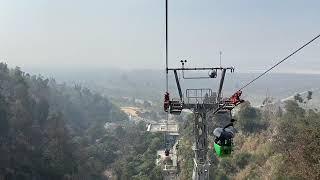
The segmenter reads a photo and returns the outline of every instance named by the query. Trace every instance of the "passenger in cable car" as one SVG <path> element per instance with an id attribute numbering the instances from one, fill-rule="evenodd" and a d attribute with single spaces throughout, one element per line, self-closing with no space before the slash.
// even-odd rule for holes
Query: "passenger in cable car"
<path id="1" fill-rule="evenodd" d="M 215 137 L 214 146 L 216 153 L 219 157 L 227 156 L 231 154 L 233 145 L 233 140 L 236 130 L 233 126 L 233 124 L 236 120 L 235 119 L 231 119 L 231 122 L 223 128 L 220 127 L 215 129 L 213 133 Z"/>

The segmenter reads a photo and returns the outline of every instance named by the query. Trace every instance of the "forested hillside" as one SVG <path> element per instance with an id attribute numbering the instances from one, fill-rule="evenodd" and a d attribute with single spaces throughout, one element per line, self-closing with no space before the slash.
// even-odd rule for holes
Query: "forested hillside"
<path id="1" fill-rule="evenodd" d="M 213 148 L 208 152 L 211 159 L 210 176 L 211 179 L 239 179 L 237 180 L 249 179 L 320 179 L 320 114 L 317 109 L 306 109 L 304 103 L 300 103 L 298 99 L 295 101 L 286 101 L 283 108 L 271 104 L 259 109 L 252 107 L 249 102 L 241 105 L 239 111 L 236 116 L 237 121 L 236 126 L 238 132 L 235 139 L 235 149 L 232 156 L 224 158 L 216 158 Z M 191 116 L 182 132 L 183 136 L 179 150 L 182 157 L 180 162 L 181 166 L 180 178 L 184 179 L 191 178 L 193 165 L 192 160 L 193 156 L 191 148 L 192 142 L 192 118 Z"/>
<path id="2" fill-rule="evenodd" d="M 46 179 L 50 180 L 115 179 L 158 180 L 162 179 L 160 167 L 155 167 L 156 151 L 163 148 L 163 136 L 159 134 L 151 134 L 145 131 L 145 124 L 141 123 L 137 124 L 130 122 L 125 114 L 105 97 L 93 92 L 87 88 L 77 85 L 58 84 L 54 79 L 46 79 L 40 75 L 36 76 L 25 73 L 19 68 L 9 69 L 6 64 L 0 62 L 0 178 L 19 180 L 39 180 Z M 245 103 L 240 106 L 236 115 L 236 127 L 238 131 L 235 140 L 235 150 L 232 156 L 227 158 L 216 158 L 212 149 L 208 152 L 211 159 L 210 177 L 217 179 L 279 179 L 283 178 L 300 179 L 320 179 L 320 151 L 319 147 L 320 137 L 320 113 L 310 105 L 313 97 L 305 98 L 297 95 L 294 101 L 288 101 L 280 106 L 276 103 L 270 103 L 260 108 L 251 107 L 250 103 Z M 182 121 L 179 151 L 179 179 L 191 179 L 193 164 L 193 154 L 192 147 L 193 137 L 192 130 L 193 124 L 191 116 L 188 120 Z M 214 128 L 226 124 L 222 117 L 214 116 L 209 124 L 209 130 L 211 134 Z"/>
<path id="3" fill-rule="evenodd" d="M 161 177 L 154 166 L 155 150 L 161 146 L 161 135 L 146 134 L 143 124 L 136 125 L 128 122 L 127 116 L 116 107 L 106 98 L 78 85 L 71 87 L 65 84 L 58 84 L 54 79 L 50 79 L 25 73 L 18 68 L 9 69 L 5 63 L 0 63 L 0 178 L 22 180 L 27 179 L 40 180 L 44 179 L 51 180 L 70 179 L 74 180 L 81 179 L 105 179 L 109 176 L 118 177 L 123 180 L 129 177 L 146 177 L 151 176 L 155 179 Z M 108 175 L 103 175 L 105 170 L 110 169 L 112 173 Z M 104 128 L 107 122 L 113 126 L 110 128 Z M 137 168 L 136 171 L 130 167 Z"/>

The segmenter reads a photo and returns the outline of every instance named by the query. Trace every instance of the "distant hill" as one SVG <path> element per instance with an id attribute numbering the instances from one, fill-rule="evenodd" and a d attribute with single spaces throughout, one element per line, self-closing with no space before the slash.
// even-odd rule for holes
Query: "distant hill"
<path id="1" fill-rule="evenodd" d="M 55 76 L 58 81 L 76 82 L 90 87 L 109 96 L 113 96 L 117 97 L 124 96 L 133 96 L 137 98 L 154 100 L 158 101 L 162 100 L 162 97 L 165 90 L 165 78 L 164 71 L 158 70 L 128 70 L 106 69 L 100 68 L 102 69 L 86 69 L 72 70 L 64 69 L 57 70 L 53 69 L 45 70 L 31 70 L 31 71 L 51 76 Z M 281 99 L 292 95 L 298 92 L 302 92 L 311 89 L 320 88 L 320 75 L 316 74 L 289 74 L 269 73 L 244 90 L 243 97 L 255 104 L 261 104 L 263 100 L 266 96 L 271 96 L 277 99 Z M 232 74 L 228 73 L 225 80 L 224 92 L 225 96 L 229 96 L 244 84 L 260 74 L 250 73 L 236 73 Z M 219 79 L 211 80 L 202 80 L 196 81 L 186 80 L 182 81 L 182 87 L 185 88 L 209 87 L 217 90 Z M 173 73 L 170 76 L 170 86 L 171 92 L 177 94 Z M 191 76 L 195 74 L 185 74 Z"/>

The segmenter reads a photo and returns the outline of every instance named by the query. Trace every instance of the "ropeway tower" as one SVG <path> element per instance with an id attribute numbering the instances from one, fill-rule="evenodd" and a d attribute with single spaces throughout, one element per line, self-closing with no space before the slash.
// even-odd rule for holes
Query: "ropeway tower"
<path id="1" fill-rule="evenodd" d="M 234 72 L 234 67 L 221 67 L 221 52 L 220 55 L 220 67 L 185 68 L 187 60 L 180 60 L 182 67 L 180 68 L 168 68 L 168 0 L 165 0 L 165 56 L 166 66 L 165 70 L 166 74 L 166 91 L 164 99 L 164 109 L 167 113 L 166 125 L 168 122 L 168 114 L 180 114 L 183 109 L 188 109 L 192 111 L 194 115 L 194 144 L 193 149 L 195 154 L 194 159 L 193 180 L 205 180 L 209 179 L 209 169 L 210 165 L 207 158 L 208 146 L 208 121 L 207 116 L 208 112 L 213 112 L 213 114 L 220 112 L 229 112 L 236 106 L 230 102 L 230 99 L 224 100 L 222 98 L 222 92 L 225 76 L 227 71 Z M 195 80 L 204 79 L 217 78 L 218 73 L 220 73 L 220 81 L 218 91 L 214 92 L 209 88 L 205 89 L 201 88 L 187 89 L 185 91 L 185 96 L 183 95 L 178 74 L 181 71 L 183 79 Z M 178 91 L 179 98 L 175 99 L 170 99 L 168 89 L 168 75 L 169 71 L 173 71 Z M 185 71 L 209 71 L 208 76 L 195 76 L 189 77 L 185 76 Z M 165 132 L 164 136 L 166 149 L 166 154 L 169 154 L 169 150 L 166 141 L 167 134 Z"/>
<path id="2" fill-rule="evenodd" d="M 222 92 L 224 81 L 227 71 L 234 72 L 234 67 L 213 67 L 191 68 L 185 68 L 186 61 L 181 61 L 182 67 L 180 68 L 168 68 L 167 71 L 173 71 L 177 87 L 179 98 L 175 99 L 170 99 L 168 91 L 165 95 L 164 110 L 169 113 L 179 115 L 183 109 L 188 109 L 192 111 L 194 115 L 194 143 L 193 147 L 194 153 L 194 159 L 193 180 L 209 180 L 209 170 L 210 164 L 207 157 L 208 147 L 208 123 L 209 119 L 207 117 L 208 113 L 212 112 L 213 114 L 221 112 L 228 112 L 235 107 L 229 100 L 222 100 Z M 218 73 L 220 78 L 218 89 L 215 93 L 211 88 L 194 88 L 185 90 L 185 95 L 183 95 L 178 74 L 178 72 L 181 72 L 184 79 L 194 80 L 203 79 L 212 79 L 217 78 Z M 185 71 L 209 71 L 208 76 L 197 76 L 189 77 L 185 76 Z"/>

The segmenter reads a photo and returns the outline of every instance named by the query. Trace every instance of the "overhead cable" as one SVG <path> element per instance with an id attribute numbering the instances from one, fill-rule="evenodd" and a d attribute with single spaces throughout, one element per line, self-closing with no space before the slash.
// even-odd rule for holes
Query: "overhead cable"
<path id="1" fill-rule="evenodd" d="M 251 84 L 255 81 L 258 80 L 258 79 L 266 74 L 274 68 L 279 65 L 283 62 L 285 61 L 300 51 L 307 46 L 320 37 L 320 34 L 318 35 L 312 39 L 296 50 L 286 57 L 280 61 L 264 72 L 257 77 L 252 80 L 246 84 L 241 88 L 238 90 L 240 91 L 242 90 Z"/>

